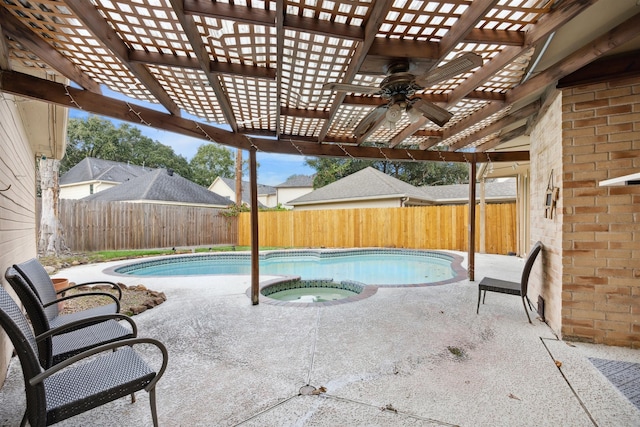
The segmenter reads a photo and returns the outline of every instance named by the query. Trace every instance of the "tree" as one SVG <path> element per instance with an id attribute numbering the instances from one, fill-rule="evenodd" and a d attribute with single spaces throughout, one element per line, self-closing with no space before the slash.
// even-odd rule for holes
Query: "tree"
<path id="1" fill-rule="evenodd" d="M 226 178 L 233 178 L 235 174 L 235 162 L 233 154 L 229 149 L 220 145 L 212 143 L 208 143 L 199 146 L 197 152 L 191 160 L 190 164 L 193 174 L 192 181 L 206 187 L 212 184 L 213 180 L 218 176 Z"/>
<path id="2" fill-rule="evenodd" d="M 40 223 L 40 229 L 38 239 L 38 252 L 47 255 L 57 255 L 65 249 L 58 213 L 59 207 L 59 195 L 58 172 L 60 161 L 55 159 L 48 159 L 43 156 L 39 161 L 38 166 L 40 181 L 42 204 L 42 209 Z"/>
<path id="3" fill-rule="evenodd" d="M 86 157 L 92 157 L 144 166 L 152 168 L 163 168 L 172 169 L 185 178 L 191 179 L 191 170 L 185 157 L 175 154 L 172 148 L 143 135 L 138 128 L 127 124 L 123 124 L 116 128 L 111 121 L 95 116 L 91 116 L 84 120 L 70 118 L 67 131 L 68 143 L 65 156 L 61 163 L 60 172 L 64 173 Z"/>
<path id="4" fill-rule="evenodd" d="M 367 167 L 372 167 L 403 181 L 416 186 L 468 183 L 468 168 L 466 164 L 443 162 L 399 162 L 363 160 L 348 158 L 306 158 L 306 164 L 316 170 L 316 175 L 314 179 L 314 188 L 319 188 Z"/>

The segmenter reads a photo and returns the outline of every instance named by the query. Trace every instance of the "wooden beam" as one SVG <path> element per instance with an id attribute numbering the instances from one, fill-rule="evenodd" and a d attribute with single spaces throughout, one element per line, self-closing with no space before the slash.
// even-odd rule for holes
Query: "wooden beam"
<path id="1" fill-rule="evenodd" d="M 565 88 L 612 81 L 635 77 L 640 77 L 640 50 L 636 50 L 626 53 L 605 57 L 588 64 L 574 72 L 560 79 L 557 86 L 559 88 Z"/>
<path id="2" fill-rule="evenodd" d="M 357 26 L 337 23 L 325 20 L 294 15 L 286 14 L 284 17 L 284 28 L 300 32 L 304 32 L 357 41 L 362 41 L 364 38 L 364 28 Z"/>
<path id="3" fill-rule="evenodd" d="M 494 44 L 512 46 L 523 46 L 525 33 L 524 31 L 507 31 L 472 28 L 469 32 L 463 39 L 462 42 L 479 43 Z"/>
<path id="4" fill-rule="evenodd" d="M 43 39 L 36 34 L 4 7 L 0 7 L 0 22 L 2 22 L 2 31 L 18 41 L 25 47 L 58 72 L 85 89 L 100 95 L 101 91 L 99 84 L 86 74 L 70 60 L 59 52 Z M 6 54 L 6 60 L 9 61 L 8 52 Z M 3 39 L 5 37 L 0 34 Z"/>
<path id="5" fill-rule="evenodd" d="M 238 132 L 238 124 L 230 101 L 225 90 L 222 87 L 219 76 L 211 71 L 210 65 L 211 63 L 207 49 L 193 17 L 184 13 L 182 0 L 170 0 L 173 8 L 180 22 L 199 63 L 200 68 L 205 74 L 210 85 L 216 96 L 224 117 L 228 124 L 234 132 Z"/>
<path id="6" fill-rule="evenodd" d="M 161 85 L 143 64 L 133 63 L 128 60 L 128 55 L 129 49 L 116 32 L 105 20 L 91 3 L 84 0 L 68 0 L 64 3 L 73 11 L 79 21 L 83 22 L 87 29 L 111 51 L 147 89 L 156 99 L 162 105 L 172 114 L 180 117 L 180 109 Z"/>
<path id="7" fill-rule="evenodd" d="M 211 18 L 224 19 L 256 25 L 274 26 L 276 14 L 275 12 L 255 7 L 243 7 L 233 4 L 220 2 L 191 0 L 183 0 L 183 9 L 185 14 L 192 15 L 206 16 Z"/>
<path id="8" fill-rule="evenodd" d="M 612 30 L 597 38 L 539 74 L 513 89 L 507 93 L 507 102 L 512 103 L 527 96 L 573 72 L 590 63 L 610 51 L 622 45 L 640 35 L 640 12 L 625 21 Z"/>
<path id="9" fill-rule="evenodd" d="M 461 132 L 463 132 L 472 126 L 484 120 L 506 108 L 506 104 L 501 102 L 494 101 L 489 103 L 475 113 L 451 126 L 443 130 L 443 139 L 446 140 Z"/>
<path id="10" fill-rule="evenodd" d="M 270 11 L 255 7 L 248 7 L 220 2 L 189 0 L 184 0 L 184 13 L 188 15 L 196 15 L 251 24 L 272 27 L 276 25 L 277 12 Z M 284 19 L 282 23 L 283 28 L 298 31 L 311 33 L 359 41 L 364 40 L 364 31 L 361 27 L 301 16 L 283 14 Z"/>
<path id="11" fill-rule="evenodd" d="M 284 17 L 285 11 L 284 0 L 276 0 L 276 17 L 275 21 L 276 31 L 276 48 L 277 60 L 276 65 L 277 69 L 276 88 L 276 99 L 278 107 L 283 105 L 282 97 L 283 91 L 283 75 L 284 45 Z M 279 138 L 282 133 L 282 113 L 280 109 L 276 109 L 276 137 Z"/>
<path id="12" fill-rule="evenodd" d="M 526 32 L 525 37 L 525 42 L 522 47 L 514 46 L 508 46 L 482 67 L 474 73 L 472 77 L 453 90 L 450 96 L 448 105 L 452 106 L 462 99 L 470 92 L 474 90 L 479 86 L 489 80 L 497 73 L 531 47 L 572 19 L 598 0 L 572 0 L 561 2 L 558 7 L 542 17 L 531 29 Z"/>
<path id="13" fill-rule="evenodd" d="M 439 43 L 439 59 L 442 60 L 464 39 L 480 20 L 484 18 L 490 10 L 494 7 L 498 0 L 475 0 L 470 5 L 453 25 L 449 31 L 443 36 Z"/>
<path id="14" fill-rule="evenodd" d="M 280 107 L 280 114 L 287 116 L 304 118 L 309 119 L 327 119 L 329 116 L 328 112 L 320 110 L 296 109 L 298 108 Z"/>
<path id="15" fill-rule="evenodd" d="M 391 57 L 396 58 L 407 58 L 415 60 L 427 60 L 436 61 L 439 53 L 438 43 L 434 42 L 413 40 L 406 40 L 382 38 L 375 38 L 371 44 L 366 56 L 378 56 L 387 58 Z"/>
<path id="16" fill-rule="evenodd" d="M 0 23 L 0 70 L 11 71 L 11 66 L 9 56 L 9 49 L 6 38 L 4 37 L 3 28 L 3 23 Z"/>
<path id="17" fill-rule="evenodd" d="M 497 137 L 490 140 L 480 145 L 475 147 L 477 152 L 484 152 L 494 148 L 504 143 L 512 140 L 521 136 L 525 135 L 527 128 L 526 124 L 503 134 L 498 135 Z"/>
<path id="18" fill-rule="evenodd" d="M 198 59 L 194 57 L 181 56 L 161 53 L 130 50 L 128 56 L 130 61 L 140 63 L 192 69 L 201 69 Z M 208 68 L 213 73 L 236 75 L 253 78 L 274 80 L 276 75 L 276 70 L 272 68 L 261 67 L 223 62 L 210 61 Z"/>
<path id="19" fill-rule="evenodd" d="M 287 140 L 252 138 L 203 123 L 183 118 L 145 107 L 132 105 L 124 101 L 107 97 L 24 74 L 10 71 L 0 71 L 0 91 L 55 104 L 69 108 L 80 108 L 84 111 L 138 124 L 143 123 L 149 126 L 231 147 L 247 150 L 254 148 L 262 152 L 314 156 L 337 157 L 350 157 L 375 160 L 414 161 L 432 161 L 467 162 L 475 160 L 475 153 L 439 152 L 428 150 L 382 148 L 337 144 L 318 144 L 316 139 L 310 142 L 292 136 Z M 529 151 L 482 153 L 482 161 L 487 161 L 487 154 L 492 162 L 529 161 Z"/>
<path id="20" fill-rule="evenodd" d="M 527 119 L 538 112 L 541 104 L 539 100 L 537 100 L 515 111 L 510 112 L 508 115 L 464 138 L 449 146 L 450 151 L 454 151 L 463 148 L 477 141 L 501 130 L 518 122 Z"/>

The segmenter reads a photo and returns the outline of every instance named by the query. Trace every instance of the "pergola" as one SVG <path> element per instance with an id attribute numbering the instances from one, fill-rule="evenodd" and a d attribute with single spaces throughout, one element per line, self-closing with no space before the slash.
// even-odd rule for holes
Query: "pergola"
<path id="1" fill-rule="evenodd" d="M 614 75 L 637 75 L 640 70 L 640 7 L 637 0 L 307 0 L 241 1 L 181 0 L 4 0 L 0 1 L 0 91 L 204 139 L 250 152 L 253 206 L 256 206 L 255 151 L 290 154 L 406 161 L 468 162 L 471 172 L 470 201 L 474 201 L 476 165 L 508 162 L 516 169 L 528 166 L 528 132 L 560 81 L 574 86 Z M 468 51 L 481 55 L 482 64 L 440 80 L 427 78 L 425 87 L 412 87 L 394 124 L 390 124 L 388 97 L 374 89 L 332 90 L 330 83 L 373 87 L 384 86 L 385 72 L 400 62 L 408 67 L 401 71 L 417 76 L 430 76 Z M 408 115 L 407 100 L 450 111 L 452 117 L 439 125 L 425 117 Z M 162 106 L 165 112 L 102 96 L 101 87 Z M 470 230 L 470 276 L 473 280 L 473 234 Z M 255 299 L 257 303 L 257 273 L 254 277 Z M 199 119 L 181 117 L 185 112 Z"/>

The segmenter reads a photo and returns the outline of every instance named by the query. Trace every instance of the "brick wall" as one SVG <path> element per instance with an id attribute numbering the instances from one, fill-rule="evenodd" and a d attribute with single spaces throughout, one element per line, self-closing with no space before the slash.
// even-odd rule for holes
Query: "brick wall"
<path id="1" fill-rule="evenodd" d="M 528 295 L 535 305 L 540 295 L 545 301 L 544 319 L 557 334 L 561 334 L 563 304 L 562 297 L 562 230 L 563 218 L 562 207 L 563 199 L 561 190 L 556 209 L 552 217 L 545 217 L 545 204 L 547 187 L 551 184 L 556 187 L 562 186 L 563 165 L 562 160 L 562 96 L 557 92 L 547 111 L 541 114 L 530 135 L 531 178 L 530 195 L 530 232 L 531 240 L 528 250 L 534 242 L 540 240 L 545 247 L 535 264 L 530 278 Z"/>
<path id="2" fill-rule="evenodd" d="M 564 338 L 640 348 L 640 186 L 614 187 L 600 187 L 600 181 L 640 171 L 640 78 L 625 80 L 562 90 L 562 157 L 563 169 L 562 184 L 563 220 L 562 233 L 563 249 L 562 334 Z"/>

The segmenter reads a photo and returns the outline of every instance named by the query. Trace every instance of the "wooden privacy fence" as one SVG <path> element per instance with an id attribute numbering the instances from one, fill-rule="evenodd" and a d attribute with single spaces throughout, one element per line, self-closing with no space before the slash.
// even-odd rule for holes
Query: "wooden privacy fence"
<path id="1" fill-rule="evenodd" d="M 389 247 L 423 249 L 443 249 L 464 251 L 468 250 L 468 205 L 446 205 L 417 207 L 319 210 L 297 211 L 272 211 L 259 213 L 259 246 L 306 247 Z M 484 232 L 486 253 L 505 254 L 516 251 L 516 203 L 486 204 L 486 226 Z M 238 245 L 251 245 L 250 213 L 242 213 L 239 218 L 238 227 Z M 476 251 L 480 249 L 480 208 L 476 205 Z"/>
<path id="2" fill-rule="evenodd" d="M 201 246 L 219 244 L 237 244 L 237 218 L 219 215 L 220 209 L 189 206 L 139 203 L 88 201 L 61 199 L 59 217 L 63 228 L 65 243 L 71 251 L 90 251 L 124 249 L 142 249 L 187 246 Z"/>

